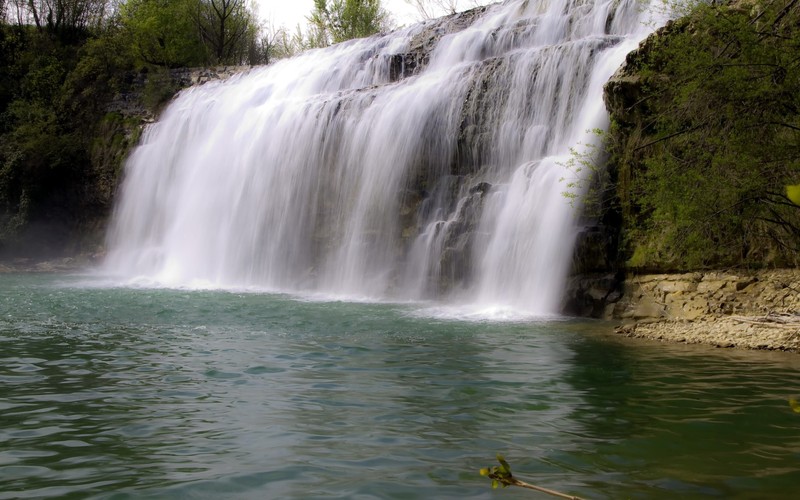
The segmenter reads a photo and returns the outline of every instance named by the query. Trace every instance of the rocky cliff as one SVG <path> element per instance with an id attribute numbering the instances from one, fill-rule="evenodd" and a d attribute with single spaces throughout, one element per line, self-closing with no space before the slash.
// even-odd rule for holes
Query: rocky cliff
<path id="1" fill-rule="evenodd" d="M 29 200 L 30 188 L 21 183 L 16 192 L 18 201 L 0 209 L 0 260 L 5 261 L 5 268 L 49 270 L 71 268 L 94 260 L 103 255 L 105 233 L 125 159 L 138 141 L 145 126 L 155 120 L 162 107 L 181 89 L 213 80 L 226 78 L 246 70 L 246 67 L 219 67 L 215 68 L 185 68 L 161 71 L 131 72 L 125 76 L 125 86 L 106 102 L 98 103 L 104 110 L 97 122 L 86 122 L 85 127 L 90 139 L 73 140 L 77 151 L 71 160 L 68 171 L 59 170 L 47 175 L 47 185 L 34 186 L 41 194 L 35 204 Z M 13 184 L 5 187 L 13 194 Z"/>
<path id="2" fill-rule="evenodd" d="M 606 85 L 604 98 L 613 123 L 608 135 L 611 175 L 616 194 L 608 206 L 618 214 L 621 258 L 627 269 L 662 272 L 729 267 L 797 267 L 800 262 L 800 208 L 786 197 L 786 186 L 800 182 L 800 69 L 794 55 L 800 47 L 800 5 L 793 1 L 768 2 L 744 0 L 721 5 L 701 5 L 687 16 L 671 22 L 644 41 Z"/>
<path id="3" fill-rule="evenodd" d="M 800 5 L 792 1 L 766 3 L 748 0 L 700 7 L 687 16 L 667 24 L 642 43 L 606 85 L 604 98 L 613 123 L 607 138 L 610 152 L 609 173 L 613 193 L 602 201 L 606 220 L 615 220 L 598 240 L 618 243 L 606 247 L 606 269 L 599 265 L 573 277 L 567 299 L 567 309 L 577 314 L 626 321 L 621 333 L 665 340 L 712 343 L 716 345 L 797 350 L 800 346 L 798 249 L 800 245 L 800 209 L 785 196 L 785 185 L 800 183 L 800 71 L 795 61 L 800 42 Z M 585 245 L 590 254 L 604 247 Z"/>

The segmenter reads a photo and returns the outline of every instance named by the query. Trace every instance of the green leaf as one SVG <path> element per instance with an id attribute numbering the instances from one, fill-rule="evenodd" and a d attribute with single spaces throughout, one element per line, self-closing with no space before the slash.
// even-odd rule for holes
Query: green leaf
<path id="1" fill-rule="evenodd" d="M 497 454 L 497 457 L 496 457 L 498 461 L 501 465 L 503 470 L 509 474 L 511 473 L 510 465 L 508 463 L 501 454 Z"/>
<path id="2" fill-rule="evenodd" d="M 800 184 L 796 185 L 786 185 L 786 192 L 787 196 L 795 205 L 800 205 Z"/>

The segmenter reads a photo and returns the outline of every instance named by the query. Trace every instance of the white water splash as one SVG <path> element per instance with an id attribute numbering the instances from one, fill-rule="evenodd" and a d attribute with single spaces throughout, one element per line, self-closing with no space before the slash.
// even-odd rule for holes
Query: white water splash
<path id="1" fill-rule="evenodd" d="M 430 54 L 430 62 L 415 74 L 398 79 L 397 55 L 407 54 L 432 29 L 450 29 L 430 22 L 393 33 L 310 52 L 228 80 L 185 90 L 150 129 L 128 162 L 122 192 L 109 235 L 105 271 L 126 280 L 155 282 L 168 286 L 257 287 L 270 290 L 385 299 L 451 298 L 476 310 L 512 310 L 543 315 L 557 311 L 576 231 L 573 209 L 563 195 L 564 161 L 571 145 L 592 141 L 586 130 L 606 126 L 607 116 L 602 101 L 602 85 L 647 32 L 637 0 L 512 1 L 492 6 L 465 28 L 443 36 Z"/>

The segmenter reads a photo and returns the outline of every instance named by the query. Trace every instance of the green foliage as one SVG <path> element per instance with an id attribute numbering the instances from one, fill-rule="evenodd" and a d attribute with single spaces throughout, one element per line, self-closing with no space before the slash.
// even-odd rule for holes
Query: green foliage
<path id="1" fill-rule="evenodd" d="M 59 123 L 59 118 L 52 107 L 41 102 L 19 99 L 11 103 L 4 115 L 11 125 L 11 131 L 0 136 L 0 201 L 0 239 L 16 238 L 29 220 L 42 215 L 49 203 L 57 200 L 52 198 L 54 192 L 75 178 L 75 170 L 87 161 L 79 140 L 75 133 L 64 129 Z"/>
<path id="2" fill-rule="evenodd" d="M 513 484 L 514 479 L 512 475 L 510 466 L 501 454 L 497 454 L 496 457 L 500 465 L 480 469 L 480 474 L 493 480 L 492 481 L 492 488 L 495 489 L 499 486 L 505 488 Z"/>
<path id="3" fill-rule="evenodd" d="M 110 28 L 102 35 L 77 42 L 64 42 L 62 38 L 34 27 L 0 25 L 0 59 L 4 64 L 0 85 L 0 250 L 29 254 L 64 244 L 63 237 L 80 218 L 85 218 L 85 209 L 94 189 L 95 177 L 90 150 L 97 123 L 105 113 L 104 107 L 124 86 L 125 74 L 132 66 L 132 59 L 117 31 Z M 26 240 L 30 227 L 42 228 L 36 240 Z"/>
<path id="4" fill-rule="evenodd" d="M 200 66 L 209 60 L 209 53 L 201 38 L 196 22 L 193 18 L 199 8 L 199 0 L 129 0 L 121 6 L 121 21 L 135 55 L 143 62 L 150 64 L 169 67 L 192 66 Z"/>
<path id="5" fill-rule="evenodd" d="M 217 64 L 240 64 L 246 60 L 252 45 L 256 43 L 258 38 L 258 27 L 254 16 L 246 6 L 245 0 L 195 0 L 193 18 L 198 28 L 202 39 L 206 46 L 212 61 Z"/>
<path id="6" fill-rule="evenodd" d="M 309 37 L 311 44 L 315 46 L 325 46 L 331 43 L 337 43 L 351 39 L 366 37 L 382 31 L 387 27 L 388 15 L 381 5 L 380 0 L 314 0 L 314 9 L 309 19 L 311 31 Z"/>
<path id="7" fill-rule="evenodd" d="M 99 37 L 89 39 L 79 50 L 79 59 L 72 70 L 67 74 L 61 93 L 59 104 L 66 114 L 85 123 L 91 123 L 105 114 L 104 106 L 116 95 L 124 91 L 127 87 L 126 80 L 135 67 L 135 56 L 123 30 L 117 27 L 112 27 Z"/>
<path id="8" fill-rule="evenodd" d="M 222 64 L 241 64 L 247 61 L 254 64 L 265 61 L 259 54 L 260 29 L 255 16 L 243 0 L 128 0 L 121 7 L 121 21 L 136 56 L 143 63 L 173 68 Z"/>
<path id="9" fill-rule="evenodd" d="M 616 159 L 631 176 L 620 183 L 626 212 L 626 234 L 629 244 L 630 265 L 667 269 L 680 269 L 735 265 L 797 265 L 800 248 L 800 209 L 787 199 L 784 186 L 800 182 L 800 5 L 797 0 L 775 0 L 721 6 L 699 5 L 689 17 L 679 20 L 648 41 L 629 62 L 629 69 L 639 77 L 641 94 L 630 106 L 628 114 L 641 116 L 637 124 L 625 123 L 614 134 Z M 622 123 L 626 117 L 614 117 Z"/>
<path id="10" fill-rule="evenodd" d="M 177 85 L 172 79 L 170 73 L 165 69 L 156 67 L 148 73 L 142 98 L 144 105 L 151 110 L 158 110 L 171 98 L 176 94 L 179 89 Z"/>
<path id="11" fill-rule="evenodd" d="M 2 124 L 0 139 L 0 239 L 15 237 L 28 220 L 44 187 L 41 181 L 52 169 L 60 169 L 75 151 L 60 134 L 59 118 L 52 104 L 58 95 L 67 70 L 66 66 L 73 58 L 69 50 L 29 29 L 5 27 L 1 28 L 3 33 L 3 59 L 9 60 L 8 72 L 14 78 L 3 81 Z"/>
<path id="12" fill-rule="evenodd" d="M 110 9 L 111 0 L 15 1 L 13 25 L 4 23 L 10 18 L 0 16 L 0 199 L 0 255 L 25 254 L 63 249 L 70 236 L 90 224 L 96 229 L 110 205 L 120 165 L 137 136 L 139 122 L 108 111 L 121 108 L 126 113 L 141 111 L 143 107 L 154 112 L 178 90 L 167 68 L 262 61 L 259 28 L 244 0 L 128 0 L 115 3 L 116 9 Z"/>
<path id="13" fill-rule="evenodd" d="M 786 197 L 796 205 L 800 205 L 800 184 L 795 185 L 786 185 Z"/>
<path id="14" fill-rule="evenodd" d="M 481 475 L 492 479 L 492 488 L 495 489 L 501 486 L 505 488 L 509 486 L 515 486 L 540 492 L 552 496 L 569 500 L 583 500 L 579 497 L 535 485 L 518 479 L 512 475 L 510 466 L 501 454 L 497 454 L 496 457 L 500 466 L 493 466 L 489 468 L 483 468 L 479 471 Z"/>
<path id="15" fill-rule="evenodd" d="M 569 174 L 559 180 L 564 183 L 566 189 L 561 194 L 569 200 L 574 209 L 579 201 L 580 207 L 583 214 L 589 217 L 596 218 L 600 217 L 604 208 L 613 196 L 612 188 L 606 163 L 607 155 L 606 151 L 608 138 L 604 130 L 598 128 L 585 131 L 592 136 L 592 141 L 578 144 L 569 148 L 569 157 L 564 161 L 559 163 Z"/>

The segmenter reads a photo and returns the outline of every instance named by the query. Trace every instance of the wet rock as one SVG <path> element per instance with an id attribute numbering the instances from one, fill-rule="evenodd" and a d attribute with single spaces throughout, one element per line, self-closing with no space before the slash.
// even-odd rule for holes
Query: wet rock
<path id="1" fill-rule="evenodd" d="M 472 194 L 478 194 L 482 197 L 490 191 L 492 187 L 491 183 L 485 182 L 480 182 L 480 183 L 470 188 L 469 193 Z"/>
<path id="2" fill-rule="evenodd" d="M 604 318 L 611 317 L 618 301 L 622 298 L 621 287 L 621 276 L 612 273 L 577 274 L 568 280 L 563 309 L 564 313 L 583 317 Z"/>

